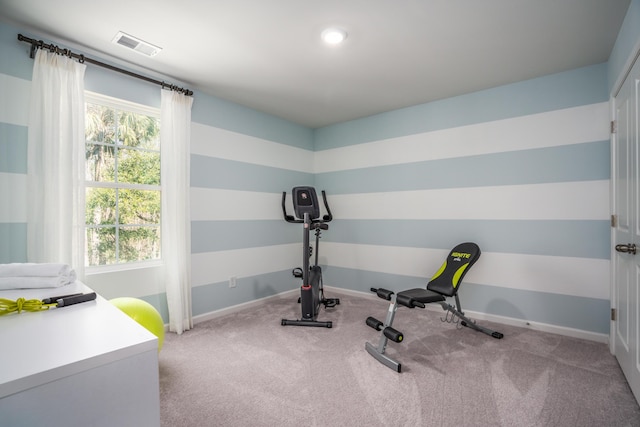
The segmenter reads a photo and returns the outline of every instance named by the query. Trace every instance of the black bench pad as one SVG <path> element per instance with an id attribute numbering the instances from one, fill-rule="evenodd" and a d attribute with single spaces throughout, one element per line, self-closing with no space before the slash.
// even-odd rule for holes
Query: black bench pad
<path id="1" fill-rule="evenodd" d="M 411 299 L 425 304 L 444 301 L 447 299 L 442 295 L 424 288 L 415 288 L 400 292 L 396 295 L 405 297 L 410 300 Z"/>

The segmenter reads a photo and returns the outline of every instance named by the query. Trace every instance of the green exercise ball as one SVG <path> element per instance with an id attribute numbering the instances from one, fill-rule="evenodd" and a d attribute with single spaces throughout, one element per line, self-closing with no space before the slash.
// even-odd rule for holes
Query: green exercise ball
<path id="1" fill-rule="evenodd" d="M 158 352 L 161 350 L 164 340 L 165 331 L 162 317 L 156 309 L 149 303 L 140 299 L 129 297 L 118 297 L 120 298 L 111 299 L 110 302 L 158 338 Z"/>

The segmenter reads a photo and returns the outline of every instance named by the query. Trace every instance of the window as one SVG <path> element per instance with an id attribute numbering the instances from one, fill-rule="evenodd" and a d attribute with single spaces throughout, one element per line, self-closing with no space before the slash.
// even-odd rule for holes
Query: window
<path id="1" fill-rule="evenodd" d="M 85 113 L 86 199 L 86 238 L 85 263 L 86 267 L 123 264 L 160 259 L 161 184 L 160 155 L 160 131 L 159 110 L 87 92 Z"/>

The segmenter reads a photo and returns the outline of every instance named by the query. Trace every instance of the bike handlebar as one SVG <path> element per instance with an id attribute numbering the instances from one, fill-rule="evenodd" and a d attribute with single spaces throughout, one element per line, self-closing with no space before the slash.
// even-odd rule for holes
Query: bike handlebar
<path id="1" fill-rule="evenodd" d="M 312 223 L 327 223 L 332 221 L 333 217 L 326 198 L 326 194 L 324 190 L 321 191 L 323 201 L 327 214 L 323 216 L 321 220 L 319 219 L 312 219 Z M 284 218 L 286 222 L 293 223 L 302 223 L 305 221 L 302 219 L 296 219 L 293 215 L 289 215 L 286 211 L 285 200 L 286 202 L 286 192 L 282 192 L 282 200 L 281 204 Z"/>

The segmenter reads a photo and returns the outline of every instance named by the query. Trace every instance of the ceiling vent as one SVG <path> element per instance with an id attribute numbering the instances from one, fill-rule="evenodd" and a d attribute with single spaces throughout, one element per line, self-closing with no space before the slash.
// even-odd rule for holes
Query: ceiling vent
<path id="1" fill-rule="evenodd" d="M 149 57 L 153 57 L 163 49 L 130 35 L 123 32 L 118 32 L 112 41 L 112 42 L 133 50 L 139 53 Z"/>

